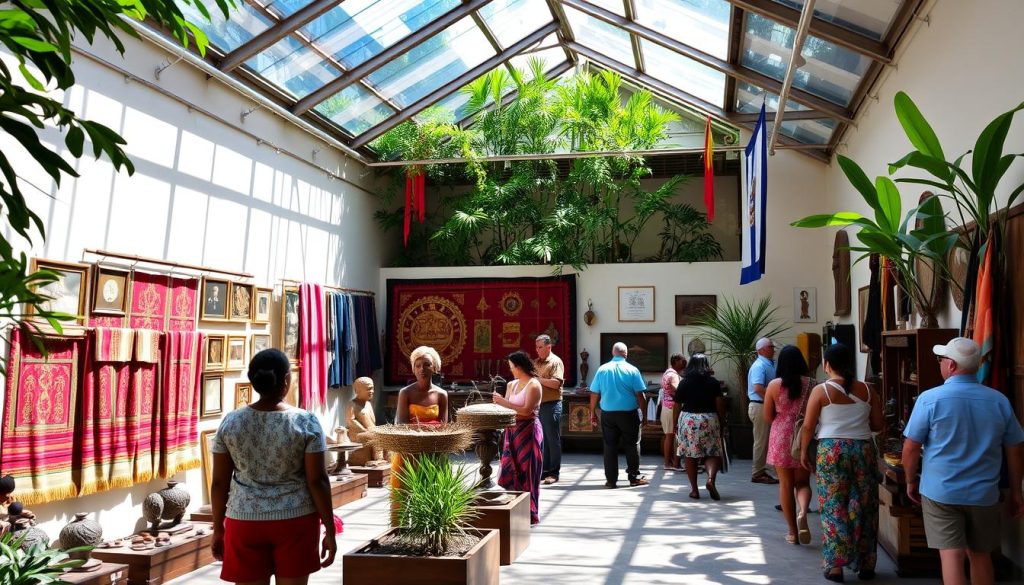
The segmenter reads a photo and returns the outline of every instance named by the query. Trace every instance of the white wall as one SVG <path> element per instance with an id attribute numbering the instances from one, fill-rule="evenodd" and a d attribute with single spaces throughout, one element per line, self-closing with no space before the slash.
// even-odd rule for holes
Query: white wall
<path id="1" fill-rule="evenodd" d="M 31 207 L 43 218 L 49 238 L 26 251 L 31 255 L 60 260 L 82 261 L 84 248 L 97 248 L 253 274 L 256 285 L 273 287 L 283 278 L 375 290 L 384 247 L 371 219 L 376 204 L 372 175 L 362 166 L 265 110 L 256 110 L 241 123 L 241 113 L 254 107 L 250 101 L 182 62 L 164 70 L 158 81 L 153 70 L 174 58 L 149 44 L 128 40 L 125 60 L 105 45 L 82 49 L 199 105 L 192 109 L 78 53 L 74 58 L 78 85 L 62 97 L 66 105 L 86 118 L 104 123 L 125 137 L 137 171 L 133 176 L 115 173 L 109 161 L 85 158 L 73 164 L 82 177 L 65 180 L 59 188 L 8 141 L 0 145 L 24 178 L 43 191 L 24 186 Z M 53 539 L 74 512 L 94 512 L 110 537 L 121 536 L 140 528 L 142 499 L 163 484 L 157 482 L 34 507 L 44 529 Z M 344 420 L 340 411 L 348 403 L 349 389 L 329 391 L 330 405 L 320 418 L 327 429 Z M 191 510 L 207 501 L 200 469 L 178 475 L 192 495 Z M 243 372 L 230 372 L 225 377 L 224 409 L 234 407 L 234 382 L 245 381 Z M 262 326 L 200 324 L 206 332 L 269 331 Z M 200 420 L 200 430 L 217 428 L 220 418 Z M 218 122 L 198 110 L 205 110 L 229 123 Z M 60 137 L 51 131 L 46 136 L 60 145 Z M 250 133 L 272 145 L 260 144 Z M 327 170 L 344 179 L 331 179 Z M 277 323 L 272 326 L 276 346 Z"/>
<path id="2" fill-rule="evenodd" d="M 973 147 L 978 136 L 988 123 L 1024 100 L 1024 81 L 1018 57 L 1024 52 L 1024 40 L 1018 25 L 1024 18 L 1024 3 L 1001 0 L 978 0 L 971 2 L 940 0 L 929 13 L 929 24 L 918 27 L 894 69 L 878 90 L 878 102 L 871 105 L 845 137 L 846 149 L 839 151 L 858 162 L 870 177 L 887 173 L 886 163 L 898 160 L 912 148 L 897 121 L 892 105 L 895 92 L 904 91 L 914 100 L 933 127 L 948 159 L 952 159 Z M 834 164 L 827 173 L 826 184 L 830 199 L 827 209 L 867 212 L 868 208 L 850 186 L 839 168 Z M 1007 521 L 1002 552 L 1024 567 L 1024 523 Z M 1024 152 L 1024 116 L 1017 114 L 1003 152 Z M 1024 163 L 1017 161 L 1001 182 L 1005 189 L 997 195 L 1005 202 L 1008 190 L 1024 182 Z M 940 327 L 959 327 L 960 314 L 950 298 L 947 312 L 940 320 Z M 852 268 L 853 290 L 868 283 L 869 273 L 866 263 Z M 902 188 L 904 210 L 913 208 L 923 188 Z M 856 318 L 857 308 L 855 303 L 851 319 Z M 950 205 L 944 202 L 945 211 L 950 212 Z M 900 176 L 916 176 L 907 171 Z"/>

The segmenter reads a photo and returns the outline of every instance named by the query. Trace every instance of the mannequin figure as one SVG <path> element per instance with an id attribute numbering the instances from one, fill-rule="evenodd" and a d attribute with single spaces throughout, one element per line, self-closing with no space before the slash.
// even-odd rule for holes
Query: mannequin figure
<path id="1" fill-rule="evenodd" d="M 375 416 L 373 408 L 374 384 L 372 379 L 368 377 L 359 377 L 353 383 L 354 397 L 347 412 L 346 423 L 352 441 L 365 444 L 362 448 L 350 454 L 349 460 L 352 465 L 361 466 L 374 466 L 386 464 L 383 449 L 366 444 L 365 434 L 375 428 Z"/>

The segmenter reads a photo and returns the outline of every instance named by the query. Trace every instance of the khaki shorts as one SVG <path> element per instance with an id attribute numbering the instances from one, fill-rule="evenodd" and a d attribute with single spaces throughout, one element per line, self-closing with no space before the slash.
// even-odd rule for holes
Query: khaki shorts
<path id="1" fill-rule="evenodd" d="M 661 412 L 660 419 L 664 434 L 675 434 L 675 420 L 673 420 L 673 408 L 666 408 L 662 407 Z"/>
<path id="2" fill-rule="evenodd" d="M 1000 522 L 1001 518 L 1000 503 L 989 506 L 950 505 L 937 502 L 922 496 L 923 519 L 929 548 L 938 549 L 968 549 L 974 552 L 985 553 L 999 549 L 1001 538 Z"/>

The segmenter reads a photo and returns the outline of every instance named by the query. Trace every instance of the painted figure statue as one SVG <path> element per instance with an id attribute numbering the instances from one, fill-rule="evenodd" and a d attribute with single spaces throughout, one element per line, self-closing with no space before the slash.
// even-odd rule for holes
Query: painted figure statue
<path id="1" fill-rule="evenodd" d="M 376 427 L 373 407 L 374 385 L 373 380 L 368 377 L 361 377 L 354 380 L 353 387 L 355 394 L 347 414 L 346 423 L 352 441 L 364 444 L 362 448 L 349 454 L 349 461 L 352 465 L 361 466 L 386 465 L 384 450 L 375 446 L 365 444 L 367 438 L 363 436 Z"/>

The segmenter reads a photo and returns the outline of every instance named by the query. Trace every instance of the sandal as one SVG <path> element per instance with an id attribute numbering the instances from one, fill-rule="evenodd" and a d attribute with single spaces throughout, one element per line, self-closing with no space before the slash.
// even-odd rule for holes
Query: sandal
<path id="1" fill-rule="evenodd" d="M 716 488 L 714 480 L 709 479 L 706 483 L 706 487 L 712 500 L 717 501 L 721 499 L 719 493 Z"/>
<path id="2" fill-rule="evenodd" d="M 644 476 L 640 476 L 635 479 L 630 480 L 629 484 L 631 487 L 644 486 L 649 484 L 649 480 L 647 480 Z"/>
<path id="3" fill-rule="evenodd" d="M 825 569 L 823 574 L 824 578 L 830 581 L 840 583 L 844 582 L 844 576 L 842 568 L 833 568 L 831 569 Z M 838 573 L 833 573 L 833 571 L 838 571 Z"/>
<path id="4" fill-rule="evenodd" d="M 811 536 L 808 525 L 806 514 L 797 515 L 797 522 L 799 530 L 799 543 L 806 545 L 811 543 Z"/>
<path id="5" fill-rule="evenodd" d="M 799 543 L 797 539 L 797 536 L 793 534 L 787 534 L 785 537 L 785 541 L 790 544 L 798 545 Z"/>

